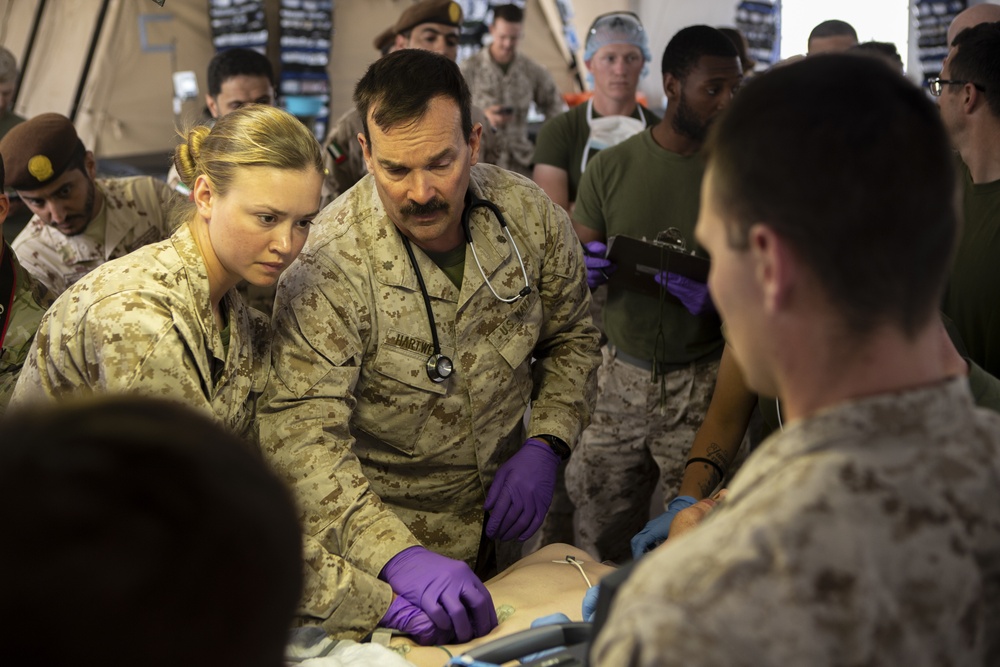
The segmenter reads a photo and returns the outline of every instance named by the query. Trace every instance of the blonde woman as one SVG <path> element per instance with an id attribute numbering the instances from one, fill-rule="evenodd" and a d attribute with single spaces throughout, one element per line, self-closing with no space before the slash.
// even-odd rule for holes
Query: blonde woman
<path id="1" fill-rule="evenodd" d="M 249 435 L 255 397 L 263 387 L 269 366 L 269 330 L 267 317 L 245 305 L 234 287 L 243 280 L 258 286 L 272 285 L 301 251 L 319 204 L 323 170 L 321 149 L 309 130 L 290 114 L 272 107 L 254 104 L 220 118 L 212 128 L 196 127 L 187 132 L 174 157 L 175 168 L 193 195 L 178 214 L 181 224 L 170 238 L 100 266 L 60 296 L 42 320 L 10 405 L 47 399 L 56 401 L 80 393 L 135 393 L 177 400 L 214 415 L 234 432 Z"/>

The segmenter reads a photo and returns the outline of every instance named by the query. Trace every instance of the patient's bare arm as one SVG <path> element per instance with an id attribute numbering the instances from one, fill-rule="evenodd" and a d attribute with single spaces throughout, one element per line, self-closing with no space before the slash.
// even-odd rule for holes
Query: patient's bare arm
<path id="1" fill-rule="evenodd" d="M 663 548 L 695 528 L 714 508 L 717 504 L 723 500 L 728 493 L 728 489 L 722 489 L 710 498 L 702 499 L 693 505 L 682 510 L 678 513 L 671 525 L 670 534 L 666 542 L 658 548 Z"/>

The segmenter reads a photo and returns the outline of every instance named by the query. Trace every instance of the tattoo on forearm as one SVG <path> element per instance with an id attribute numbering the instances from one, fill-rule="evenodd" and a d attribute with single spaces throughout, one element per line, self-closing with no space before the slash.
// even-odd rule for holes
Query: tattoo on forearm
<path id="1" fill-rule="evenodd" d="M 706 478 L 700 481 L 698 485 L 702 498 L 707 498 L 721 482 L 722 480 L 716 471 L 707 464 L 695 464 L 702 466 L 708 474 Z"/>
<path id="2" fill-rule="evenodd" d="M 726 453 L 717 443 L 711 442 L 707 448 L 706 457 L 711 459 L 721 466 L 724 469 L 728 467 L 729 461 Z"/>

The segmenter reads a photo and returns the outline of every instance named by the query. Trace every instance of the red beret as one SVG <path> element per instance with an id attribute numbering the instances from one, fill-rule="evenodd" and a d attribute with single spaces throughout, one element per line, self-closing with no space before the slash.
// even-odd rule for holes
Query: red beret
<path id="1" fill-rule="evenodd" d="M 385 51 L 392 43 L 395 39 L 396 35 L 395 29 L 391 26 L 384 30 L 375 37 L 373 41 L 373 45 L 375 49 L 381 52 Z"/>
<path id="2" fill-rule="evenodd" d="M 15 126 L 0 141 L 0 150 L 5 168 L 4 186 L 18 190 L 35 190 L 58 178 L 73 161 L 84 154 L 85 150 L 71 121 L 58 113 L 44 113 Z"/>
<path id="3" fill-rule="evenodd" d="M 422 0 L 407 8 L 400 16 L 393 29 L 396 34 L 408 32 L 418 25 L 426 23 L 434 23 L 455 26 L 461 26 L 463 15 L 461 6 L 453 0 Z"/>

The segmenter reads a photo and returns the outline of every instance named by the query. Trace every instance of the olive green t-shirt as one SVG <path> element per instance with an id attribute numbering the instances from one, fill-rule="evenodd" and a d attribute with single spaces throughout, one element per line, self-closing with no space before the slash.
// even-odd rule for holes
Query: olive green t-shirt
<path id="1" fill-rule="evenodd" d="M 573 216 L 575 222 L 600 232 L 608 239 L 620 235 L 653 240 L 659 232 L 674 226 L 680 233 L 689 248 L 706 257 L 693 238 L 697 218 L 704 161 L 701 155 L 686 157 L 667 151 L 655 143 L 650 130 L 646 130 L 617 145 L 600 151 L 592 160 L 582 178 Z M 608 285 L 608 299 L 603 314 L 608 341 L 627 354 L 645 360 L 681 364 L 721 357 L 723 343 L 718 316 L 694 316 L 671 297 L 660 298 L 620 288 L 611 281 Z"/>
<path id="2" fill-rule="evenodd" d="M 568 177 L 568 193 L 570 202 L 576 202 L 581 176 L 584 150 L 588 148 L 590 129 L 587 119 L 587 103 L 584 102 L 561 114 L 545 121 L 538 131 L 532 163 L 549 165 L 565 170 Z M 643 121 L 648 129 L 658 123 L 661 118 L 640 104 L 630 117 Z M 591 146 L 588 151 L 587 166 L 600 150 Z M 593 118 L 601 118 L 600 114 L 593 110 Z"/>
<path id="3" fill-rule="evenodd" d="M 464 272 L 464 267 L 466 252 L 466 244 L 463 243 L 452 250 L 444 252 L 435 252 L 424 250 L 425 254 L 447 275 L 449 279 L 457 288 L 461 288 Z"/>

